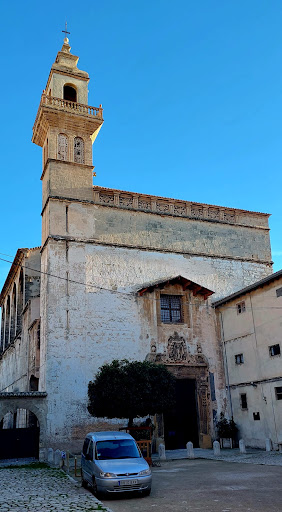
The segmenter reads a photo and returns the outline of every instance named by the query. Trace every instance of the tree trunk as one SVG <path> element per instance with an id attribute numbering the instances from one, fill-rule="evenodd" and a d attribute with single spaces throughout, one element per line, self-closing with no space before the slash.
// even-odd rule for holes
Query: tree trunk
<path id="1" fill-rule="evenodd" d="M 134 418 L 133 417 L 129 417 L 128 422 L 128 428 L 134 427 L 133 426 L 133 420 Z"/>

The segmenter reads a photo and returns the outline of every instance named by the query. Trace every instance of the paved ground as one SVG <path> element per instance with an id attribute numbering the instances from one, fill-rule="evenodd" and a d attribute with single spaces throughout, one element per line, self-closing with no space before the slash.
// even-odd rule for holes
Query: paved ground
<path id="1" fill-rule="evenodd" d="M 151 511 L 162 512 L 206 512 L 282 512 L 282 454 L 275 452 L 268 453 L 260 450 L 248 450 L 246 454 L 240 454 L 239 450 L 223 450 L 216 461 L 212 450 L 195 449 L 195 460 L 188 460 L 186 450 L 166 451 L 167 461 L 162 461 L 159 466 L 153 467 L 153 484 L 151 497 L 120 496 L 105 500 L 103 504 L 96 499 L 89 490 L 85 490 L 80 487 L 80 477 L 76 478 L 76 484 L 58 469 L 44 468 L 38 464 L 27 467 L 4 467 L 13 461 L 0 462 L 0 512 L 90 512 L 98 510 L 117 512 L 147 512 Z M 74 477 L 74 466 L 70 470 Z"/>
<path id="2" fill-rule="evenodd" d="M 205 449 L 195 448 L 194 451 L 195 459 L 199 458 L 213 460 L 220 460 L 230 462 L 234 462 L 255 464 L 278 465 L 282 466 L 282 454 L 277 451 L 266 452 L 265 450 L 254 449 L 248 448 L 245 454 L 240 453 L 239 449 L 222 449 L 219 456 L 215 456 L 212 449 Z M 186 448 L 181 450 L 166 450 L 166 456 L 167 460 L 172 460 L 187 459 L 187 452 Z M 158 461 L 158 455 L 153 455 L 153 460 Z"/>
<path id="3" fill-rule="evenodd" d="M 110 507 L 113 512 L 198 512 L 282 512 L 282 467 L 276 467 L 268 465 L 235 464 L 228 462 L 201 459 L 191 460 L 182 460 L 162 462 L 160 467 L 153 468 L 153 484 L 151 496 L 143 498 L 133 497 L 129 498 L 104 500 L 104 504 Z"/>
<path id="4" fill-rule="evenodd" d="M 76 485 L 61 471 L 49 468 L 19 467 L 10 468 L 2 467 L 0 470 L 0 512 L 91 512 L 99 510 L 104 511 L 109 510 L 104 506 L 89 492 Z"/>

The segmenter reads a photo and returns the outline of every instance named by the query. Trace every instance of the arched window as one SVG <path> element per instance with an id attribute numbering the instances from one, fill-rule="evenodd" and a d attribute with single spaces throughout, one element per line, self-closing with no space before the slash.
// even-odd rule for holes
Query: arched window
<path id="1" fill-rule="evenodd" d="M 24 280 L 23 269 L 21 269 L 18 287 L 17 307 L 17 327 L 16 334 L 18 334 L 22 329 L 22 314 L 23 308 L 24 292 L 23 294 L 24 288 Z"/>
<path id="2" fill-rule="evenodd" d="M 7 304 L 6 309 L 6 313 L 5 332 L 5 348 L 8 346 L 10 339 L 9 340 L 10 334 L 10 314 L 11 310 L 10 303 L 10 296 L 8 296 Z"/>
<path id="3" fill-rule="evenodd" d="M 75 137 L 74 142 L 74 162 L 83 164 L 84 162 L 84 142 L 82 138 L 80 137 Z"/>
<path id="4" fill-rule="evenodd" d="M 68 137 L 64 134 L 59 134 L 58 137 L 58 159 L 66 161 L 68 158 Z"/>
<path id="5" fill-rule="evenodd" d="M 5 308 L 3 305 L 2 309 L 1 324 L 1 348 L 0 352 L 2 352 L 4 350 L 5 346 Z"/>
<path id="6" fill-rule="evenodd" d="M 16 285 L 14 282 L 13 290 L 11 306 L 11 324 L 10 333 L 11 331 L 10 337 L 11 341 L 13 340 L 16 335 L 16 330 L 17 320 L 16 316 L 17 302 L 17 292 Z"/>
<path id="7" fill-rule="evenodd" d="M 74 102 L 77 102 L 77 93 L 75 88 L 69 85 L 64 85 L 63 94 L 63 99 Z"/>

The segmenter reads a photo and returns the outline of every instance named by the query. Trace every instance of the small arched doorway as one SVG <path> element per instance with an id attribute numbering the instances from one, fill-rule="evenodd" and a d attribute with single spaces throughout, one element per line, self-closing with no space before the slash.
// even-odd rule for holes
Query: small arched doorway
<path id="1" fill-rule="evenodd" d="M 39 455 L 39 438 L 40 430 L 38 418 L 34 413 L 26 409 L 16 409 L 16 411 L 11 410 L 4 415 L 0 422 L 0 459 L 9 459 L 32 458 L 38 459 Z"/>

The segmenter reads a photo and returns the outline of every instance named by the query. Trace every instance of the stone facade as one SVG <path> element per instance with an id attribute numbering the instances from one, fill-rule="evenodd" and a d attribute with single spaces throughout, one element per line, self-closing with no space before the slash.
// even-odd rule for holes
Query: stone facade
<path id="1" fill-rule="evenodd" d="M 98 429 L 116 429 L 117 420 L 93 419 L 87 411 L 87 386 L 101 365 L 114 359 L 142 360 L 147 359 L 162 362 L 181 380 L 194 382 L 197 397 L 195 411 L 200 446 L 209 446 L 214 435 L 214 422 L 221 411 L 226 409 L 226 394 L 222 355 L 211 297 L 219 299 L 271 273 L 271 258 L 269 238 L 268 218 L 265 214 L 96 187 L 92 183 L 92 145 L 103 123 L 103 110 L 87 105 L 88 74 L 76 68 L 78 58 L 72 55 L 66 39 L 53 67 L 42 97 L 33 130 L 33 142 L 43 148 L 42 188 L 43 192 L 40 302 L 40 347 L 36 349 L 36 336 L 39 331 L 39 314 L 30 314 L 22 332 L 28 332 L 25 343 L 31 343 L 28 353 L 19 367 L 2 338 L 1 383 L 5 391 L 12 391 L 19 381 L 21 391 L 29 390 L 31 370 L 38 381 L 38 391 L 45 392 L 46 424 L 42 445 L 79 450 L 86 431 Z M 162 322 L 162 296 L 181 297 L 181 320 Z M 9 294 L 9 287 L 6 283 L 1 298 L 5 309 Z M 158 439 L 163 437 L 162 419 L 158 418 Z"/>

